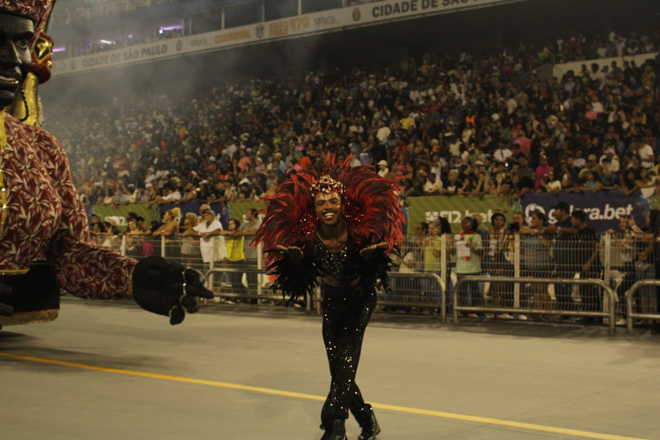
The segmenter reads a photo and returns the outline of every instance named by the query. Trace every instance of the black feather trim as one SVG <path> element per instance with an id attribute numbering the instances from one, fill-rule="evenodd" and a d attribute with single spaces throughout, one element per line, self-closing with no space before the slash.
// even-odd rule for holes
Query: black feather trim
<path id="1" fill-rule="evenodd" d="M 375 250 L 370 259 L 366 260 L 360 256 L 360 251 L 374 243 L 380 242 L 380 240 L 374 240 L 374 236 L 370 236 L 367 240 L 362 240 L 348 255 L 344 270 L 340 281 L 349 287 L 355 279 L 359 279 L 358 285 L 361 292 L 365 292 L 369 291 L 375 287 L 383 287 L 387 294 L 391 294 L 391 290 L 388 272 L 397 266 L 393 260 L 386 254 L 386 249 L 380 248 Z M 398 248 L 394 247 L 391 252 L 398 256 Z"/>
<path id="2" fill-rule="evenodd" d="M 317 280 L 319 273 L 314 260 L 312 252 L 306 247 L 302 247 L 303 253 L 303 257 L 300 263 L 295 263 L 281 250 L 274 249 L 263 251 L 266 253 L 276 253 L 282 256 L 269 263 L 266 271 L 271 275 L 275 275 L 276 279 L 272 286 L 273 292 L 281 291 L 285 300 L 288 294 L 287 308 L 300 298 L 306 299 L 306 294 L 313 295 L 315 287 L 319 284 Z"/>

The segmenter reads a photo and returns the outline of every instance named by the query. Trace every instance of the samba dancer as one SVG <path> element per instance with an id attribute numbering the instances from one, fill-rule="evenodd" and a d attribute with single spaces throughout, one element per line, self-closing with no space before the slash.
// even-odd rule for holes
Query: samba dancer
<path id="1" fill-rule="evenodd" d="M 268 269 L 278 277 L 272 288 L 290 295 L 289 303 L 313 291 L 319 276 L 323 278 L 324 287 L 323 310 L 323 336 L 331 373 L 331 387 L 321 413 L 321 428 L 326 430 L 321 440 L 346 440 L 345 421 L 350 410 L 362 429 L 359 440 L 374 440 L 380 429 L 371 405 L 365 402 L 355 380 L 364 333 L 376 303 L 376 285 L 382 285 L 389 289 L 387 271 L 391 262 L 389 256 L 393 247 L 402 241 L 402 226 L 404 222 L 395 191 L 399 189 L 394 181 L 380 177 L 369 167 L 349 167 L 350 158 L 338 165 L 329 154 L 319 174 L 306 170 L 299 172 L 278 187 L 276 195 L 266 198 L 267 208 L 263 223 L 254 242 L 263 242 L 271 254 Z"/>

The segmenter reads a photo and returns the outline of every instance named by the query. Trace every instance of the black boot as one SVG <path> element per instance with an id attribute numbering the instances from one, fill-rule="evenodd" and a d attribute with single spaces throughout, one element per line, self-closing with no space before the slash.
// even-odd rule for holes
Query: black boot
<path id="1" fill-rule="evenodd" d="M 345 419 L 335 419 L 329 427 L 326 426 L 327 429 L 321 439 L 322 440 L 347 440 L 346 432 L 345 427 Z"/>
<path id="2" fill-rule="evenodd" d="M 377 435 L 382 431 L 378 423 L 372 408 L 368 403 L 360 410 L 352 413 L 362 429 L 361 435 L 358 438 L 358 440 L 375 440 Z"/>

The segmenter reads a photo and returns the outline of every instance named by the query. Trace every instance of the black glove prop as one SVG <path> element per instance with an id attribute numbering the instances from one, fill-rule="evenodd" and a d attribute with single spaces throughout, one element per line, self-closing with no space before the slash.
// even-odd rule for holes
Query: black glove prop
<path id="1" fill-rule="evenodd" d="M 204 277 L 201 272 L 184 266 L 176 262 L 160 257 L 152 256 L 139 261 L 133 272 L 132 279 L 134 300 L 145 310 L 158 314 L 170 317 L 170 324 L 175 325 L 181 323 L 185 317 L 185 312 L 194 313 L 198 311 L 199 307 L 194 297 L 213 298 L 213 293 L 204 287 Z"/>

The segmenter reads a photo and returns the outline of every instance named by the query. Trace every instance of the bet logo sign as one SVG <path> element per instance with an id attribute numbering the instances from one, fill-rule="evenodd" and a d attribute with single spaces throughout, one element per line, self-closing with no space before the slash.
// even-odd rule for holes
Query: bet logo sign
<path id="1" fill-rule="evenodd" d="M 531 218 L 532 215 L 536 212 L 540 212 L 544 214 L 546 214 L 545 209 L 541 206 L 534 203 L 530 203 L 525 209 L 525 218 L 528 223 L 530 222 Z"/>

